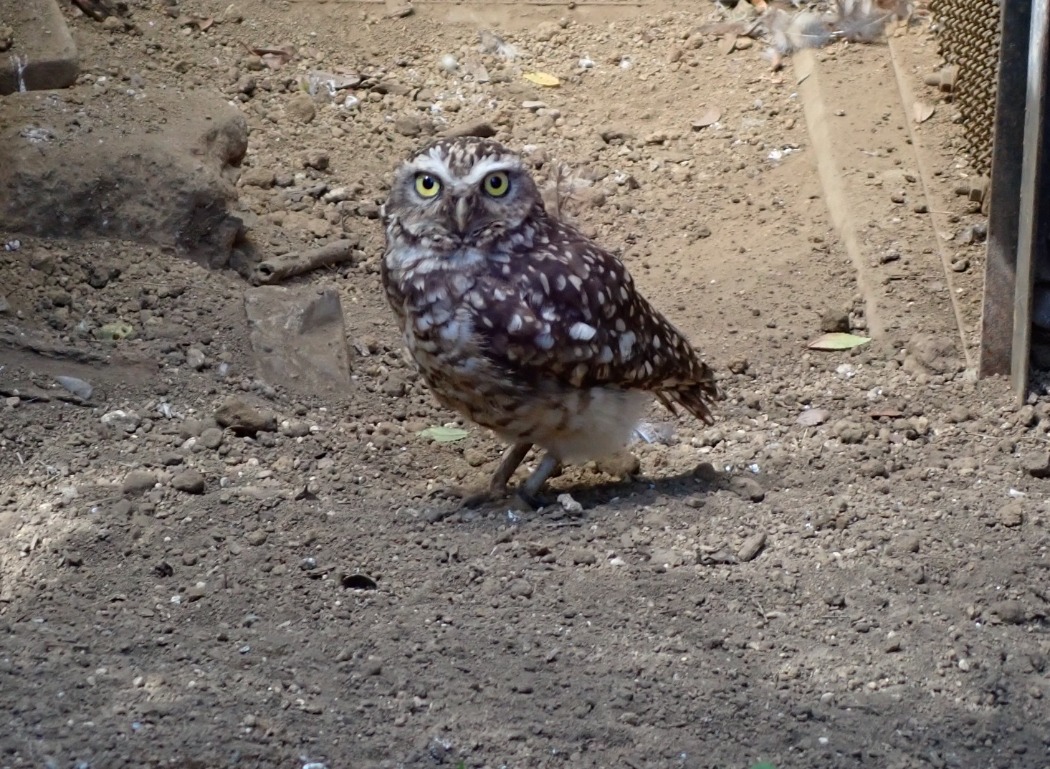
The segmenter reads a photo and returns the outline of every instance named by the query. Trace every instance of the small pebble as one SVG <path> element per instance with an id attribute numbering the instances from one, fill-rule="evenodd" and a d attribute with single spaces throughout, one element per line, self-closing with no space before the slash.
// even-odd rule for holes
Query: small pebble
<path id="1" fill-rule="evenodd" d="M 1003 526 L 1011 528 L 1021 526 L 1024 521 L 1024 506 L 1021 501 L 1017 500 L 1006 503 L 997 511 L 997 519 Z"/>
<path id="2" fill-rule="evenodd" d="M 755 559 L 765 546 L 767 536 L 765 532 L 756 532 L 745 539 L 741 545 L 737 553 L 737 557 L 740 562 L 749 562 Z"/>
<path id="3" fill-rule="evenodd" d="M 194 469 L 187 469 L 175 475 L 172 479 L 171 484 L 174 489 L 182 492 L 196 495 L 204 493 L 206 484 L 204 476 L 198 471 Z"/>
<path id="4" fill-rule="evenodd" d="M 158 479 L 156 474 L 152 472 L 141 470 L 132 470 L 126 477 L 122 485 L 122 493 L 125 495 L 135 495 L 143 493 L 153 488 L 156 484 Z"/>

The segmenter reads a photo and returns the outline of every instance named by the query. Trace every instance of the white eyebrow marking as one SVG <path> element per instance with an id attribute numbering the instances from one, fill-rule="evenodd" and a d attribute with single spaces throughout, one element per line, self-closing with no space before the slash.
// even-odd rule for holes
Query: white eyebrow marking
<path id="1" fill-rule="evenodd" d="M 444 159 L 439 156 L 433 155 L 431 150 L 431 153 L 417 157 L 412 164 L 418 172 L 428 173 L 437 176 L 443 182 L 449 179 L 451 175 L 450 169 Z"/>
<path id="2" fill-rule="evenodd" d="M 486 176 L 495 171 L 517 172 L 521 170 L 521 164 L 512 158 L 505 157 L 501 158 L 488 157 L 480 160 L 471 168 L 469 173 L 462 180 L 464 184 L 471 186 L 478 185 Z"/>

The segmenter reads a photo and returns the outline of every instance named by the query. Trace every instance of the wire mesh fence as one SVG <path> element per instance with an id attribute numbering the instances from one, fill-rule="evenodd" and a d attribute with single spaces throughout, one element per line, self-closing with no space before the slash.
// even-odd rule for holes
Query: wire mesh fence
<path id="1" fill-rule="evenodd" d="M 1000 0 L 930 0 L 929 9 L 939 30 L 938 37 L 942 56 L 950 64 L 959 67 L 953 92 L 955 101 L 962 115 L 965 144 L 975 171 L 981 174 L 990 173 L 994 129 L 1000 37 Z"/>

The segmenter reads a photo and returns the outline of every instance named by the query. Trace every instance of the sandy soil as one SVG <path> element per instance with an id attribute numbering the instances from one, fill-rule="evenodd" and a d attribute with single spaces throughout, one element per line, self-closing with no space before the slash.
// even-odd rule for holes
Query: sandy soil
<path id="1" fill-rule="evenodd" d="M 389 2 L 130 1 L 129 29 L 68 14 L 85 73 L 69 91 L 0 99 L 0 122 L 63 120 L 104 141 L 162 129 L 158 104 L 232 103 L 244 117 L 249 139 L 235 187 L 247 238 L 224 239 L 233 268 L 349 237 L 353 259 L 284 284 L 306 292 L 333 285 L 342 307 L 352 375 L 334 389 L 309 376 L 262 377 L 256 360 L 289 353 L 252 343 L 243 275 L 186 258 L 159 231 L 61 238 L 6 231 L 0 259 L 0 766 L 7 767 L 673 767 L 1040 767 L 1050 764 L 1048 401 L 1016 406 L 1002 381 L 975 379 L 985 219 L 956 189 L 969 179 L 951 103 L 921 81 L 940 64 L 924 20 L 876 45 L 835 44 L 771 70 L 760 41 L 739 39 L 733 50 L 705 25 L 744 16 L 709 4 L 417 4 L 410 15 Z M 552 483 L 565 502 L 532 513 L 513 503 L 467 512 L 449 490 L 484 484 L 502 449 L 491 436 L 437 407 L 406 361 L 378 281 L 382 234 L 377 212 L 396 161 L 436 134 L 482 123 L 528 157 L 544 185 L 561 184 L 564 213 L 623 259 L 646 294 L 702 349 L 729 393 L 711 429 L 653 408 L 649 418 L 664 441 L 636 446 L 641 475 L 617 480 L 592 466 L 570 468 Z M 816 352 L 805 345 L 827 329 L 847 329 L 875 340 L 850 352 Z M 435 443 L 418 432 L 445 423 L 467 428 L 465 440 Z M 250 47 L 287 47 L 296 55 L 272 69 Z M 158 211 L 158 176 L 126 179 Z M 532 70 L 558 75 L 561 87 L 543 88 L 521 77 Z M 928 121 L 914 122 L 911 98 L 936 107 Z M 310 83 L 351 84 L 332 95 Z"/>

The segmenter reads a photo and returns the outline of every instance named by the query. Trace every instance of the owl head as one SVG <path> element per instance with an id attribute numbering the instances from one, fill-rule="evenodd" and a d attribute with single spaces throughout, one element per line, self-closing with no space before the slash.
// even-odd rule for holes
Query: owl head
<path id="1" fill-rule="evenodd" d="M 384 211 L 387 227 L 396 226 L 406 235 L 423 242 L 431 249 L 457 250 L 466 245 L 482 247 L 518 229 L 537 208 L 542 211 L 542 202 L 536 186 L 519 156 L 496 141 L 471 137 L 459 137 L 439 140 L 416 152 L 398 167 Z"/>

